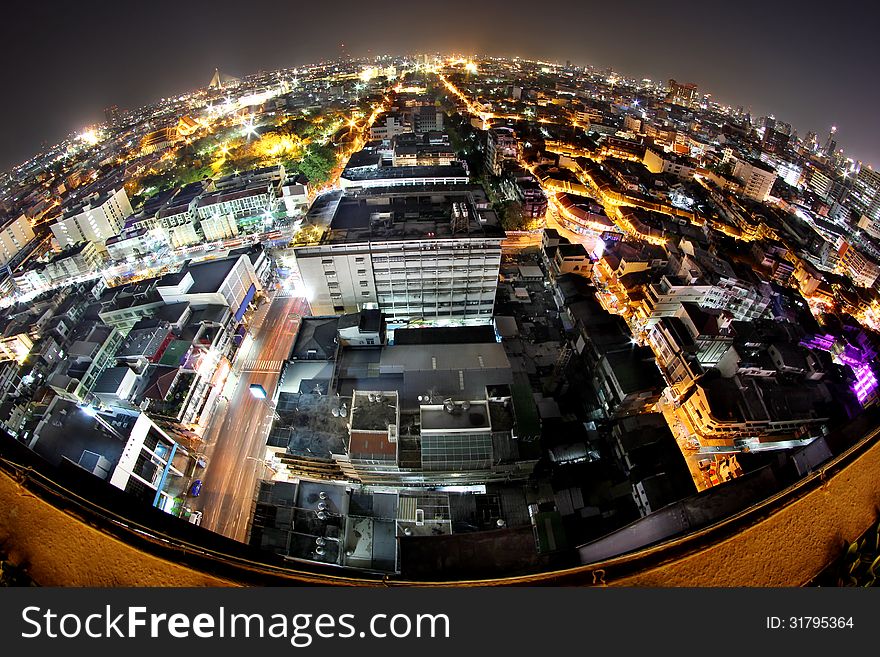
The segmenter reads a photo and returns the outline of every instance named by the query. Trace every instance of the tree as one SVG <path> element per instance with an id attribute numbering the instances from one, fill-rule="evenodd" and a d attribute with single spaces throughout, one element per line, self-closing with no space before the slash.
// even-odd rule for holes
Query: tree
<path id="1" fill-rule="evenodd" d="M 297 166 L 298 172 L 306 176 L 310 184 L 315 185 L 320 185 L 328 181 L 331 173 L 336 164 L 336 156 L 335 149 L 329 145 L 311 144 L 306 154 Z"/>
<path id="2" fill-rule="evenodd" d="M 500 208 L 500 212 L 502 227 L 506 230 L 516 231 L 527 230 L 530 220 L 524 213 L 522 204 L 518 201 L 514 200 L 501 201 Z"/>

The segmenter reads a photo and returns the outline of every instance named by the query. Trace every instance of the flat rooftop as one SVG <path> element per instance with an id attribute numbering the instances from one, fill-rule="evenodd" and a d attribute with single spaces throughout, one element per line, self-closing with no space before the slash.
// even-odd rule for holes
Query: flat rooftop
<path id="1" fill-rule="evenodd" d="M 177 286 L 187 273 L 192 274 L 193 284 L 186 294 L 208 293 L 218 291 L 224 281 L 238 262 L 239 256 L 231 258 L 227 258 L 194 263 L 188 260 L 178 272 L 165 275 L 157 283 L 157 287 Z"/>
<path id="2" fill-rule="evenodd" d="M 322 242 L 329 244 L 356 242 L 457 238 L 503 238 L 505 234 L 494 211 L 490 209 L 482 187 L 474 185 L 421 185 L 404 188 L 374 188 L 345 194 L 339 201 Z M 453 216 L 456 211 L 463 213 L 453 231 Z"/>
<path id="3" fill-rule="evenodd" d="M 452 411 L 448 410 L 444 405 L 425 405 L 420 408 L 420 421 L 422 431 L 459 430 L 487 431 L 491 429 L 488 402 L 470 402 L 466 404 L 459 403 L 452 404 Z"/>
<path id="4" fill-rule="evenodd" d="M 352 408 L 351 431 L 374 431 L 383 432 L 387 431 L 389 425 L 398 426 L 398 397 L 396 391 L 379 391 L 375 392 L 355 391 L 352 402 Z"/>
<path id="5" fill-rule="evenodd" d="M 344 453 L 348 435 L 347 416 L 333 415 L 333 409 L 338 408 L 344 403 L 350 403 L 350 399 L 312 393 L 293 393 L 281 392 L 275 409 L 280 419 L 273 423 L 266 443 L 272 447 L 283 448 L 290 454 L 315 458 L 329 459 L 332 453 Z"/>

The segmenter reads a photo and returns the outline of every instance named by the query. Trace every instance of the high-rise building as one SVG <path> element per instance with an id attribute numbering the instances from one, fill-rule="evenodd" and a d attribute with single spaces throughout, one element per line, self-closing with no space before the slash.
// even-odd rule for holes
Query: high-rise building
<path id="1" fill-rule="evenodd" d="M 434 105 L 422 105 L 413 108 L 412 117 L 412 126 L 415 133 L 423 134 L 432 131 L 442 131 L 444 128 L 444 113 L 440 108 Z"/>
<path id="2" fill-rule="evenodd" d="M 120 111 L 118 106 L 114 104 L 104 109 L 104 113 L 107 124 L 113 127 L 117 126 L 119 124 L 120 116 Z"/>
<path id="3" fill-rule="evenodd" d="M 101 242 L 120 233 L 124 226 L 125 219 L 133 214 L 132 206 L 123 187 L 103 194 L 90 197 L 82 204 L 69 209 L 50 228 L 61 248 L 65 248 L 83 241 Z"/>
<path id="4" fill-rule="evenodd" d="M 834 151 L 836 147 L 836 141 L 834 140 L 834 136 L 837 130 L 836 126 L 832 126 L 822 152 L 829 156 L 833 155 Z"/>
<path id="5" fill-rule="evenodd" d="M 366 307 L 378 307 L 388 318 L 388 322 L 460 320 L 470 323 L 490 322 L 493 311 L 504 233 L 482 187 L 474 185 L 422 186 L 352 190 L 341 197 L 324 236 L 318 244 L 294 248 L 294 253 L 313 313 L 317 315 L 356 312 Z"/>
<path id="6" fill-rule="evenodd" d="M 677 83 L 674 79 L 670 79 L 668 85 L 668 91 L 665 102 L 686 107 L 692 107 L 698 103 L 697 85 L 690 83 Z"/>
<path id="7" fill-rule="evenodd" d="M 29 242 L 34 238 L 35 234 L 27 217 L 23 214 L 16 218 L 7 220 L 0 224 L 0 266 L 4 266 L 18 254 L 25 246 Z"/>
<path id="8" fill-rule="evenodd" d="M 867 166 L 863 166 L 855 178 L 849 199 L 854 209 L 873 221 L 880 221 L 880 173 Z"/>
<path id="9" fill-rule="evenodd" d="M 748 198 L 761 202 L 765 200 L 769 194 L 777 177 L 776 172 L 768 166 L 757 161 L 748 161 L 736 158 L 733 176 L 743 182 L 743 194 Z"/>
<path id="10" fill-rule="evenodd" d="M 495 175 L 501 175 L 502 167 L 502 162 L 506 159 L 516 159 L 518 154 L 518 143 L 516 135 L 513 129 L 505 127 L 497 127 L 489 130 L 487 134 L 487 139 L 486 162 L 488 166 Z"/>

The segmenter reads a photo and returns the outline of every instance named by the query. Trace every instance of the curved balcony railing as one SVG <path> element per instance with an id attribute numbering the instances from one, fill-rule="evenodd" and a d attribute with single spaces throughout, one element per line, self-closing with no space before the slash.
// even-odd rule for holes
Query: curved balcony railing
<path id="1" fill-rule="evenodd" d="M 880 428 L 874 429 L 822 468 L 760 503 L 703 529 L 622 556 L 569 569 L 479 580 L 415 582 L 286 560 L 168 517 L 166 521 L 150 509 L 139 510 L 124 496 L 106 494 L 105 483 L 86 473 L 55 473 L 19 444 L 0 447 L 0 544 L 8 561 L 24 566 L 35 582 L 44 585 L 134 586 L 209 586 L 213 585 L 316 584 L 360 586 L 391 585 L 528 585 L 705 586 L 799 586 L 809 582 L 840 554 L 847 541 L 855 539 L 876 522 L 880 496 L 875 474 L 880 470 Z"/>

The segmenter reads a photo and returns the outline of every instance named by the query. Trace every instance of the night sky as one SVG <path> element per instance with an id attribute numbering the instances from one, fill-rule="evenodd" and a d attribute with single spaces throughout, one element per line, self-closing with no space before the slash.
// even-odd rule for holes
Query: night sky
<path id="1" fill-rule="evenodd" d="M 880 10 L 858 2 L 720 0 L 652 2 L 627 0 L 579 1 L 368 0 L 364 2 L 299 0 L 141 1 L 137 0 L 49 2 L 5 0 L 0 35 L 5 86 L 0 112 L 4 127 L 0 165 L 3 169 L 29 158 L 45 143 L 56 143 L 70 132 L 103 120 L 103 108 L 114 103 L 126 109 L 207 84 L 215 67 L 234 76 L 304 64 L 341 54 L 340 42 L 352 56 L 433 51 L 517 56 L 612 68 L 628 76 L 694 82 L 720 102 L 751 107 L 754 118 L 771 112 L 794 125 L 801 136 L 814 129 L 823 141 L 831 124 L 838 125 L 838 141 L 850 157 L 880 165 L 880 138 L 876 115 L 880 98 L 875 41 Z"/>

